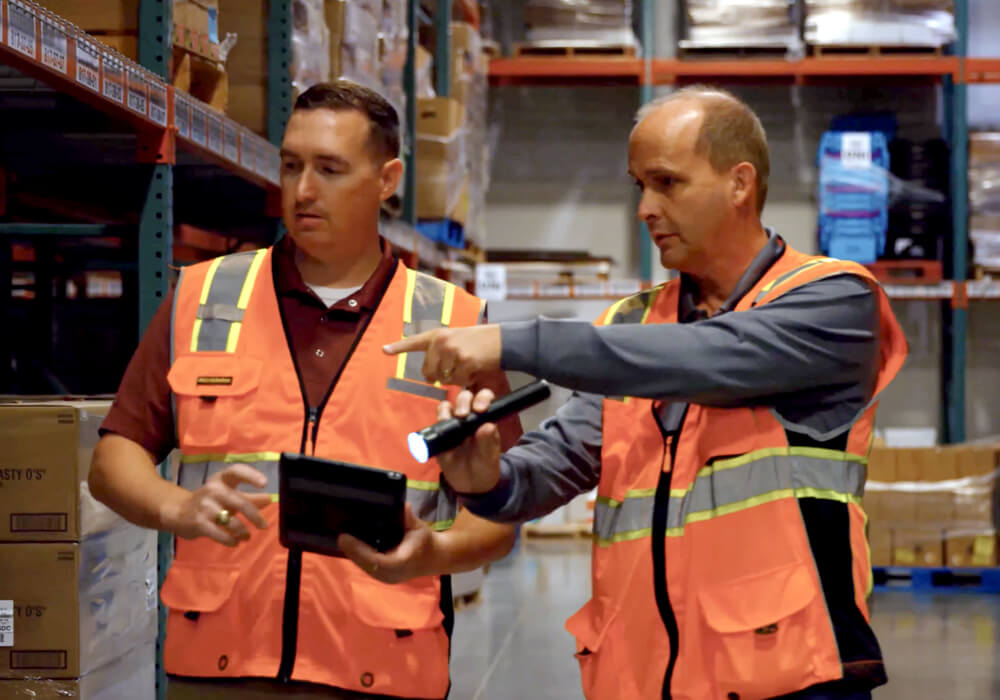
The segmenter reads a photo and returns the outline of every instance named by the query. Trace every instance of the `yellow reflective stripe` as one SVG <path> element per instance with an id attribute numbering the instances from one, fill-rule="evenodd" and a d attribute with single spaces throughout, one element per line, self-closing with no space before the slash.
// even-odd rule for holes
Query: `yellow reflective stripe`
<path id="1" fill-rule="evenodd" d="M 413 299 L 416 281 L 416 271 L 408 268 L 406 270 L 406 288 L 404 297 L 403 320 L 404 326 L 412 323 L 412 313 Z M 397 356 L 396 378 L 401 379 L 405 378 L 406 365 L 408 353 L 402 353 Z"/>
<path id="2" fill-rule="evenodd" d="M 595 536 L 595 541 L 598 546 L 608 546 L 612 544 L 639 539 L 651 536 L 652 532 L 652 528 L 645 528 L 616 534 L 610 538 L 599 538 Z"/>
<path id="3" fill-rule="evenodd" d="M 445 289 L 441 319 L 440 318 L 442 326 L 450 326 L 456 287 L 451 284 L 446 284 Z"/>
<path id="4" fill-rule="evenodd" d="M 199 299 L 199 306 L 206 304 L 213 279 L 217 270 L 224 257 L 216 257 L 210 264 L 203 285 Z M 198 349 L 198 340 L 200 333 L 202 323 L 202 319 L 196 318 L 194 323 L 190 347 L 191 352 L 196 352 Z"/>
<path id="5" fill-rule="evenodd" d="M 632 297 L 627 297 L 614 303 L 607 312 L 604 320 L 603 325 L 611 325 L 618 310 L 623 304 Z"/>
<path id="6" fill-rule="evenodd" d="M 437 521 L 432 523 L 428 523 L 428 525 L 432 530 L 436 531 L 440 531 L 449 529 L 454 523 L 454 519 L 449 519 L 447 520 Z"/>
<path id="7" fill-rule="evenodd" d="M 412 308 L 413 298 L 416 280 L 416 271 L 408 268 L 407 267 L 406 272 L 407 277 L 405 294 L 404 299 L 403 320 L 405 324 L 412 323 Z"/>
<path id="8" fill-rule="evenodd" d="M 257 251 L 245 278 L 237 304 L 237 308 L 245 310 L 252 292 L 258 272 L 264 259 L 266 250 L 262 249 Z M 231 323 L 227 340 L 226 352 L 235 352 L 242 326 L 242 320 Z"/>
<path id="9" fill-rule="evenodd" d="M 266 249 L 261 249 L 256 251 L 254 259 L 251 264 L 244 282 L 237 304 L 238 309 L 246 309 L 260 268 L 263 262 L 266 253 Z"/>
<path id="10" fill-rule="evenodd" d="M 684 525 L 703 521 L 730 514 L 785 498 L 793 498 L 795 494 L 795 489 L 781 489 L 732 503 L 710 510 L 691 513 L 685 516 Z M 684 528 L 675 528 L 682 531 Z"/>
<path id="11" fill-rule="evenodd" d="M 407 488 L 411 488 L 416 490 L 431 491 L 435 491 L 440 490 L 440 486 L 439 482 L 429 481 L 423 481 L 407 479 Z"/>
<path id="12" fill-rule="evenodd" d="M 700 469 L 696 474 L 696 478 L 709 476 L 715 473 L 747 465 L 751 462 L 767 457 L 784 456 L 797 456 L 863 464 L 867 464 L 867 457 L 841 451 L 823 448 L 807 447 L 777 447 L 758 450 L 736 457 L 717 461 Z M 671 490 L 671 495 L 675 495 L 674 491 L 678 491 L 681 496 L 691 490 L 690 486 L 686 489 Z"/>
<path id="13" fill-rule="evenodd" d="M 646 307 L 643 315 L 640 324 L 645 324 L 657 298 L 663 286 L 661 286 L 651 291 L 646 302 Z"/>
<path id="14" fill-rule="evenodd" d="M 636 498 L 654 497 L 657 489 L 655 487 L 643 489 L 634 489 L 626 491 L 623 499 Z M 609 497 L 603 496 L 597 496 L 597 502 L 613 508 L 618 507 L 622 504 L 622 501 L 618 501 Z"/>
<path id="15" fill-rule="evenodd" d="M 857 505 L 861 505 L 861 499 L 853 495 L 832 490 L 807 487 L 795 488 L 795 494 L 797 498 L 813 498 L 836 501 L 847 504 L 852 503 Z"/>
<path id="16" fill-rule="evenodd" d="M 197 454 L 182 454 L 180 462 L 186 464 L 192 463 L 213 462 L 221 462 L 226 463 L 279 461 L 281 453 L 275 452 L 259 452 L 257 453 L 219 453 Z"/>

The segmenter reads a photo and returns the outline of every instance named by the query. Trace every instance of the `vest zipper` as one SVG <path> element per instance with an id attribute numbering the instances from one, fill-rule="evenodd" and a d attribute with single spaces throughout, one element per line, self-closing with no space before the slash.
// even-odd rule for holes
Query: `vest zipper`
<path id="1" fill-rule="evenodd" d="M 333 379 L 324 397 L 318 406 L 309 405 L 299 365 L 296 356 L 289 327 L 279 298 L 278 307 L 288 347 L 298 379 L 305 412 L 305 418 L 299 453 L 315 455 L 320 418 L 324 408 L 374 316 L 385 293 L 394 278 L 400 263 L 396 260 L 396 265 L 379 293 L 376 307 L 359 328 L 345 358 Z M 291 681 L 296 658 L 301 583 L 302 551 L 289 549 L 282 623 L 282 653 L 277 678 L 280 682 L 287 683 Z M 274 268 L 272 261 L 272 277 Z"/>
<path id="2" fill-rule="evenodd" d="M 652 552 L 655 596 L 658 610 L 668 636 L 670 647 L 670 655 L 664 677 L 662 689 L 662 700 L 671 700 L 671 681 L 679 651 L 679 630 L 675 614 L 671 604 L 666 575 L 666 555 L 665 548 L 671 485 L 676 459 L 677 448 L 687 408 L 685 408 L 676 432 L 666 438 L 665 453 L 669 452 L 670 460 L 670 471 L 661 471 L 654 499 L 654 507 L 652 527 Z"/>

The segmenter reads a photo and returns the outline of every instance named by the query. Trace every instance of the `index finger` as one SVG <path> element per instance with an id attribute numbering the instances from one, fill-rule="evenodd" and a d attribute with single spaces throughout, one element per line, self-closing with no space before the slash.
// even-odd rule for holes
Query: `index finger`
<path id="1" fill-rule="evenodd" d="M 437 331 L 432 329 L 387 345 L 383 346 L 383 351 L 389 355 L 397 355 L 406 352 L 421 352 L 425 351 L 429 348 L 434 335 Z"/>
<path id="2" fill-rule="evenodd" d="M 239 485 L 244 483 L 262 489 L 268 486 L 268 482 L 267 477 L 260 471 L 246 464 L 237 463 L 230 466 L 218 474 L 218 478 L 226 485 L 234 489 Z"/>

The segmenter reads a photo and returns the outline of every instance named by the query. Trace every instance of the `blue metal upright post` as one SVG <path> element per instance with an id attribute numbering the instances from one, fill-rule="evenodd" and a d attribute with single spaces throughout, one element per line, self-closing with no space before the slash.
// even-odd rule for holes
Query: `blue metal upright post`
<path id="1" fill-rule="evenodd" d="M 168 291 L 167 265 L 172 261 L 173 210 L 173 166 L 168 163 L 157 162 L 150 165 L 152 172 L 140 219 L 138 254 L 139 333 L 144 331 Z M 172 0 L 140 0 L 138 49 L 140 64 L 169 83 L 168 69 L 172 48 Z M 163 646 L 166 621 L 166 610 L 161 604 L 158 608 L 158 633 L 156 647 L 156 700 L 166 700 L 166 676 L 163 665 Z M 168 533 L 159 533 L 157 564 L 159 591 L 173 557 L 173 539 Z M 160 474 L 167 479 L 172 478 L 168 462 L 160 465 Z"/>
<path id="2" fill-rule="evenodd" d="M 437 0 L 435 20 L 436 34 L 436 47 L 434 60 L 436 72 L 436 91 L 438 96 L 443 97 L 450 96 L 450 69 L 451 65 L 450 54 L 450 28 L 452 9 L 452 0 Z"/>
<path id="3" fill-rule="evenodd" d="M 644 68 L 640 88 L 640 106 L 644 105 L 653 99 L 652 70 L 652 60 L 655 42 L 654 11 L 653 0 L 641 0 L 641 27 L 643 63 Z M 639 276 L 641 280 L 652 280 L 653 244 L 646 223 L 642 221 L 639 226 L 640 235 L 639 248 Z"/>
<path id="4" fill-rule="evenodd" d="M 403 220 L 415 226 L 416 222 L 416 129 L 417 110 L 416 105 L 416 47 L 419 28 L 417 18 L 419 0 L 407 0 L 407 25 L 408 29 L 406 65 L 404 71 L 404 90 L 406 98 L 406 111 L 403 159 L 404 159 L 404 183 Z"/>
<path id="5" fill-rule="evenodd" d="M 945 102 L 947 132 L 951 147 L 950 181 L 952 214 L 952 279 L 960 283 L 965 281 L 967 276 L 968 212 L 968 153 L 967 86 L 961 77 L 958 81 L 946 80 L 943 91 Z M 949 443 L 963 442 L 966 436 L 965 424 L 966 366 L 968 311 L 964 306 L 946 305 L 944 309 L 942 375 L 943 403 L 943 441 Z M 954 45 L 954 52 L 963 62 L 967 52 L 968 20 L 968 0 L 955 0 L 954 7 L 957 39 Z"/>
<path id="6" fill-rule="evenodd" d="M 268 35 L 267 39 L 268 61 L 268 111 L 267 132 L 269 141 L 279 148 L 292 107 L 292 89 L 290 68 L 292 53 L 291 0 L 270 0 L 268 14 Z"/>

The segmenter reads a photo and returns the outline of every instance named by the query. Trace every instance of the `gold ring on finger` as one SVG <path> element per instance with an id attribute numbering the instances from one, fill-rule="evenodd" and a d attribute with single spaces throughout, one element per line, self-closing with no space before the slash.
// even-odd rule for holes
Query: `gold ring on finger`
<path id="1" fill-rule="evenodd" d="M 222 526 L 227 526 L 231 521 L 232 517 L 231 512 L 226 509 L 221 509 L 218 513 L 215 518 L 216 523 Z"/>

